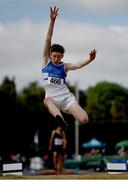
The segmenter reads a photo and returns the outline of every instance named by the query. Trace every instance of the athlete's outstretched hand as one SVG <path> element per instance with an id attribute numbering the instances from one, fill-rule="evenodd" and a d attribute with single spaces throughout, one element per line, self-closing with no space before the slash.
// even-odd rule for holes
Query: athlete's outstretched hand
<path id="1" fill-rule="evenodd" d="M 53 19 L 53 22 L 56 18 L 57 17 L 59 8 L 56 8 L 56 5 L 54 8 L 50 7 L 50 17 L 52 21 Z"/>
<path id="2" fill-rule="evenodd" d="M 93 61 L 95 59 L 97 51 L 94 49 L 89 53 L 90 60 Z"/>

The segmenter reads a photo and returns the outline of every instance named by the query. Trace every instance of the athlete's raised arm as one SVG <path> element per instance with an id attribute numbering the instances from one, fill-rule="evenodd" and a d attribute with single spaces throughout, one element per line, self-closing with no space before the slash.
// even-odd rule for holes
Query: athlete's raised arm
<path id="1" fill-rule="evenodd" d="M 94 49 L 90 51 L 88 58 L 86 58 L 86 59 L 75 64 L 67 63 L 65 63 L 65 71 L 67 72 L 69 70 L 74 70 L 79 69 L 87 65 L 95 59 L 96 55 L 96 50 Z"/>
<path id="2" fill-rule="evenodd" d="M 55 20 L 58 14 L 58 8 L 56 8 L 56 5 L 54 8 L 50 8 L 50 22 L 48 30 L 45 41 L 43 52 L 43 65 L 45 65 L 47 63 L 50 51 L 51 43 L 51 42 L 53 31 Z"/>

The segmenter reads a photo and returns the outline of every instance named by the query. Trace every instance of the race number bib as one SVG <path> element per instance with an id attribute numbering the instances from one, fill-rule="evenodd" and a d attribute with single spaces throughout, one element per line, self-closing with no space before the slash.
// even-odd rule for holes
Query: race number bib
<path id="1" fill-rule="evenodd" d="M 55 84 L 60 85 L 64 83 L 64 79 L 59 78 L 55 77 L 48 77 L 48 84 Z"/>

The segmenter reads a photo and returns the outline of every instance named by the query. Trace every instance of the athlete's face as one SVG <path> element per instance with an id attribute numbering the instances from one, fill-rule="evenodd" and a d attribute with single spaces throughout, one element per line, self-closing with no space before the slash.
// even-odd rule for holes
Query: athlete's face
<path id="1" fill-rule="evenodd" d="M 62 58 L 63 58 L 63 54 L 59 52 L 53 52 L 50 54 L 50 58 L 53 63 L 57 65 L 58 64 L 60 63 Z"/>

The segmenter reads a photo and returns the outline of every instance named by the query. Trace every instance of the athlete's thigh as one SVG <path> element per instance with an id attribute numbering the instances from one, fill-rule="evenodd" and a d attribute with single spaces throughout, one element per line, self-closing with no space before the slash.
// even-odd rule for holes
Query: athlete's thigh
<path id="1" fill-rule="evenodd" d="M 72 104 L 72 105 L 68 110 L 75 118 L 76 119 L 80 121 L 86 117 L 87 117 L 87 114 L 85 110 L 81 108 L 81 106 L 77 103 L 76 103 Z"/>

